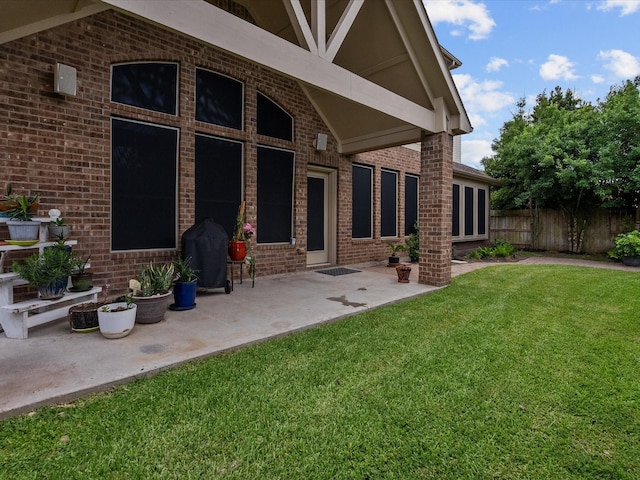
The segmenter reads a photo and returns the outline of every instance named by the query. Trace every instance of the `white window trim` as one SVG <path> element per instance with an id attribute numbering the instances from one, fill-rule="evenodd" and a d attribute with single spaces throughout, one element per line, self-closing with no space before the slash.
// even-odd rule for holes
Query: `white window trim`
<path id="1" fill-rule="evenodd" d="M 489 239 L 489 212 L 490 208 L 489 201 L 489 189 L 488 185 L 467 180 L 461 181 L 455 179 L 452 183 L 460 186 L 459 213 L 459 219 L 460 235 L 456 236 L 452 236 L 452 241 L 456 242 L 480 240 L 485 240 Z M 465 187 L 473 189 L 473 235 L 465 235 Z M 478 190 L 482 188 L 485 192 L 485 234 L 477 234 L 478 226 Z"/>

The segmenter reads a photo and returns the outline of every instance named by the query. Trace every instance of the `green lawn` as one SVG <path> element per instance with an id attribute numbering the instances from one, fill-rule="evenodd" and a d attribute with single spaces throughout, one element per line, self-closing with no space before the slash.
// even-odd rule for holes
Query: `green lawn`
<path id="1" fill-rule="evenodd" d="M 455 278 L 451 286 L 416 299 L 358 315 L 339 322 L 182 367 L 69 405 L 47 408 L 0 423 L 0 478 L 101 479 L 193 478 L 256 479 L 640 479 L 640 273 L 562 266 L 527 266 L 510 264 L 486 268 Z"/>

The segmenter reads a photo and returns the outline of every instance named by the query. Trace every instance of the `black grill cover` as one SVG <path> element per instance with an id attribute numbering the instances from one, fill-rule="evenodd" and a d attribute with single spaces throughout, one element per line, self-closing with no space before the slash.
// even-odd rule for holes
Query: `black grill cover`
<path id="1" fill-rule="evenodd" d="M 182 258 L 191 257 L 191 267 L 198 271 L 198 286 L 205 288 L 219 288 L 226 286 L 227 276 L 227 266 L 228 236 L 225 230 L 221 225 L 217 224 L 210 218 L 205 218 L 185 231 L 182 236 Z"/>

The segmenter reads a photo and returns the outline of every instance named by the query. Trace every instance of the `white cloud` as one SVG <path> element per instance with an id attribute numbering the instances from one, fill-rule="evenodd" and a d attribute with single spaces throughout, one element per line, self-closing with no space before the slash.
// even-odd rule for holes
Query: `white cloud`
<path id="1" fill-rule="evenodd" d="M 465 141 L 465 136 L 463 136 L 461 143 L 461 160 L 463 164 L 479 169 L 483 170 L 483 167 L 480 161 L 484 158 L 493 155 L 493 151 L 491 149 L 492 142 L 487 140 L 471 140 Z"/>
<path id="2" fill-rule="evenodd" d="M 604 77 L 600 75 L 595 74 L 591 76 L 591 78 L 592 82 L 598 84 L 602 83 L 605 81 Z"/>
<path id="3" fill-rule="evenodd" d="M 499 71 L 502 67 L 509 66 L 509 64 L 507 60 L 502 58 L 496 57 L 491 57 L 490 61 L 489 62 L 486 67 L 487 72 L 492 72 Z"/>
<path id="4" fill-rule="evenodd" d="M 600 51 L 598 58 L 606 63 L 604 67 L 615 75 L 616 79 L 628 79 L 640 75 L 640 60 L 629 53 L 618 49 L 614 49 L 606 51 Z"/>
<path id="5" fill-rule="evenodd" d="M 541 65 L 539 72 L 540 76 L 545 80 L 554 80 L 558 79 L 569 80 L 577 79 L 579 77 L 575 74 L 574 65 L 567 57 L 554 54 L 549 54 L 548 61 Z"/>
<path id="6" fill-rule="evenodd" d="M 640 10 L 640 0 L 603 0 L 597 7 L 598 10 L 607 11 L 619 8 L 621 9 L 620 15 L 621 17 L 627 15 L 632 14 Z"/>
<path id="7" fill-rule="evenodd" d="M 443 22 L 452 24 L 458 27 L 462 26 L 467 28 L 469 32 L 469 38 L 473 40 L 480 40 L 488 37 L 496 23 L 491 17 L 489 12 L 484 4 L 475 2 L 471 0 L 423 0 L 430 20 L 433 25 Z M 457 28 L 452 31 L 452 35 L 459 35 L 461 30 Z"/>
<path id="8" fill-rule="evenodd" d="M 504 83 L 500 81 L 478 81 L 467 74 L 454 74 L 453 79 L 458 89 L 466 109 L 470 115 L 478 115 L 484 112 L 494 112 L 515 103 L 515 99 L 509 92 L 500 91 Z"/>

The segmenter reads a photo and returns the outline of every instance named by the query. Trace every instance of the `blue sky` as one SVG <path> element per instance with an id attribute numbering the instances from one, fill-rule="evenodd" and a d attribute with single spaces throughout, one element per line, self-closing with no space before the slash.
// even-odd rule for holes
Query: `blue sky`
<path id="1" fill-rule="evenodd" d="M 557 86 L 575 91 L 581 99 L 593 102 L 604 98 L 611 87 L 640 74 L 640 0 L 423 0 L 440 44 L 464 64 L 451 72 L 474 129 L 473 133 L 462 136 L 462 163 L 481 169 L 479 160 L 492 154 L 490 143 L 499 136 L 501 126 L 512 117 L 517 99 L 526 98 L 528 107 L 535 105 L 535 97 L 544 91 L 549 92 Z"/>

